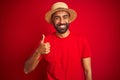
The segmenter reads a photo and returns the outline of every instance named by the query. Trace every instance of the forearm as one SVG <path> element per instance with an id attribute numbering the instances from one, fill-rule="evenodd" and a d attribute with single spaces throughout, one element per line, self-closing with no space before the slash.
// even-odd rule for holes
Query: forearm
<path id="1" fill-rule="evenodd" d="M 92 80 L 92 73 L 90 69 L 89 71 L 85 71 L 85 80 Z"/>
<path id="2" fill-rule="evenodd" d="M 39 57 L 42 55 L 36 52 L 25 62 L 24 70 L 25 74 L 27 74 L 32 71 L 36 68 L 40 60 L 39 61 Z"/>
<path id="3" fill-rule="evenodd" d="M 83 61 L 83 67 L 85 75 L 85 79 L 88 80 L 92 80 L 92 75 L 91 62 L 91 58 L 84 58 Z"/>
<path id="4" fill-rule="evenodd" d="M 42 39 L 40 42 L 40 44 L 33 55 L 25 62 L 24 71 L 26 74 L 34 70 L 37 66 L 40 61 L 39 59 L 41 56 L 41 54 L 48 54 L 50 51 L 50 43 L 48 42 L 44 43 L 45 37 L 43 34 Z"/>

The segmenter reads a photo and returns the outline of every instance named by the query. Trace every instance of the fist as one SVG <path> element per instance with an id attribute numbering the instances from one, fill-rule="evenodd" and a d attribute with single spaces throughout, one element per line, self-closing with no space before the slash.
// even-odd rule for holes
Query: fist
<path id="1" fill-rule="evenodd" d="M 48 42 L 45 43 L 44 41 L 45 39 L 45 35 L 43 33 L 42 38 L 40 42 L 40 44 L 37 50 L 39 52 L 37 53 L 44 54 L 48 54 L 50 51 L 50 43 Z"/>

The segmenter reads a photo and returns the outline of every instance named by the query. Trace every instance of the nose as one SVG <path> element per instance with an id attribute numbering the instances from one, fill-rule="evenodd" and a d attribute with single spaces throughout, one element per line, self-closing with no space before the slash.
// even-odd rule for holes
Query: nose
<path id="1" fill-rule="evenodd" d="M 61 24 L 64 24 L 65 23 L 63 18 L 61 18 L 60 21 Z"/>

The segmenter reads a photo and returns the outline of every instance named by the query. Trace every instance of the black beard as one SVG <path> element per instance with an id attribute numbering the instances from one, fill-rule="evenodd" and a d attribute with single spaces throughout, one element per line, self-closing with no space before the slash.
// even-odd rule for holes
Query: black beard
<path id="1" fill-rule="evenodd" d="M 54 26 L 57 32 L 61 34 L 65 33 L 68 29 L 69 25 L 69 23 L 61 24 L 62 23 L 55 25 L 54 23 Z M 62 26 L 63 24 L 65 27 L 66 28 L 61 28 L 58 26 Z"/>

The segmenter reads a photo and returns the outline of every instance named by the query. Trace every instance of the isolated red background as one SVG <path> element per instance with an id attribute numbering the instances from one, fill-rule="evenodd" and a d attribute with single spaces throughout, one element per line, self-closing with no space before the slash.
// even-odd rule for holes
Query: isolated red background
<path id="1" fill-rule="evenodd" d="M 44 80 L 43 69 L 40 68 L 44 67 L 41 62 L 41 64 L 36 68 L 36 70 L 31 73 L 27 75 L 25 75 L 23 71 L 24 65 L 25 60 L 34 52 L 36 45 L 39 41 L 42 33 L 47 34 L 48 34 L 54 31 L 53 27 L 47 23 L 46 23 L 44 19 L 44 15 L 50 8 L 51 4 L 59 0 L 33 0 L 35 1 L 29 0 L 4 0 L 0 2 L 1 3 L 0 20 L 0 35 L 1 33 L 0 42 L 0 46 L 1 44 L 0 51 L 0 80 Z M 120 41 L 120 3 L 116 0 L 60 0 L 66 2 L 69 6 L 77 11 L 78 15 L 77 19 L 72 23 L 71 24 L 70 29 L 78 35 L 81 34 L 87 36 L 91 46 L 92 54 L 92 64 L 93 76 L 93 80 L 120 80 Z"/>

